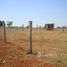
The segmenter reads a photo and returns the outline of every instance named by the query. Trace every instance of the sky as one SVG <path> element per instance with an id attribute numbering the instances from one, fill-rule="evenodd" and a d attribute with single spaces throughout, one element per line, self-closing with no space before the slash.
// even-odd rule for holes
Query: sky
<path id="1" fill-rule="evenodd" d="M 14 26 L 22 26 L 23 23 L 25 27 L 26 26 L 30 23 L 27 21 L 32 21 L 33 22 L 33 26 L 39 25 L 40 27 L 40 25 L 43 26 L 47 23 L 54 23 L 56 27 L 57 26 L 67 26 L 67 0 L 0 0 L 0 20 L 4 20 L 7 24 L 7 21 L 12 21 Z"/>

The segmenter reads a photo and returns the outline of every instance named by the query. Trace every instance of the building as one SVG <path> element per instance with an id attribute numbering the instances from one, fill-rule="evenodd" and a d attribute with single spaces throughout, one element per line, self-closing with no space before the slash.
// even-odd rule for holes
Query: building
<path id="1" fill-rule="evenodd" d="M 48 30 L 54 30 L 54 24 L 45 24 L 45 28 Z"/>

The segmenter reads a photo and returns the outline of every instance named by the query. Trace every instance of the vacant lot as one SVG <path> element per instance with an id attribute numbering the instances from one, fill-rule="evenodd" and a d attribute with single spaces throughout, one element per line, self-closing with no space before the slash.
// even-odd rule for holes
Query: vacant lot
<path id="1" fill-rule="evenodd" d="M 11 28 L 6 28 L 6 32 L 7 42 L 5 45 L 3 42 L 3 30 L 4 29 L 0 28 L 0 67 L 67 67 L 67 30 L 66 28 L 64 32 L 62 32 L 62 29 L 56 29 L 53 31 L 48 31 L 44 29 L 33 29 L 32 36 L 33 41 L 32 39 L 33 46 L 32 44 L 33 48 L 33 54 L 29 54 L 27 55 L 28 50 L 29 38 L 29 33 L 28 29 L 17 28 L 13 28 L 9 29 Z"/>

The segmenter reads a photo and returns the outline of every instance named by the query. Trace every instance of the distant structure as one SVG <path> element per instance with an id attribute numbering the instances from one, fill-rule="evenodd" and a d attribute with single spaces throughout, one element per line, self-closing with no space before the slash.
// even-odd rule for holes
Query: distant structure
<path id="1" fill-rule="evenodd" d="M 22 23 L 22 28 L 24 28 L 24 25 Z"/>
<path id="2" fill-rule="evenodd" d="M 38 25 L 36 25 L 36 28 L 38 28 Z"/>
<path id="3" fill-rule="evenodd" d="M 45 28 L 48 30 L 54 30 L 54 24 L 45 24 Z"/>
<path id="4" fill-rule="evenodd" d="M 41 26 L 38 27 L 41 29 Z"/>
<path id="5" fill-rule="evenodd" d="M 29 26 L 26 26 L 26 28 L 29 28 Z"/>

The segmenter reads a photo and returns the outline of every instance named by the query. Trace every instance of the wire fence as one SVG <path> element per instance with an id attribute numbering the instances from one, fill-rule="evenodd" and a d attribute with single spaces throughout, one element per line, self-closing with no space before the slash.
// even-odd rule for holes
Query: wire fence
<path id="1" fill-rule="evenodd" d="M 4 40 L 4 30 L 2 25 L 0 28 L 0 41 L 3 42 Z"/>

